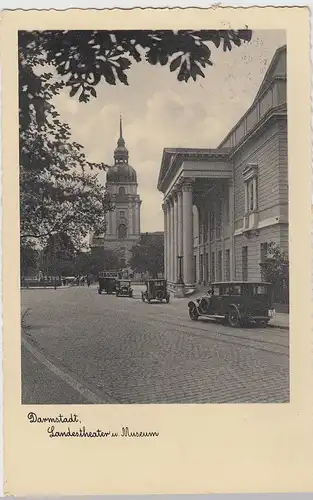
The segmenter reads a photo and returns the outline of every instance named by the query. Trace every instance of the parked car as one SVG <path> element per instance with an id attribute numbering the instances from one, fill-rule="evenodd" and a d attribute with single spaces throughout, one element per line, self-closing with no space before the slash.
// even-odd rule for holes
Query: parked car
<path id="1" fill-rule="evenodd" d="M 116 283 L 116 296 L 124 296 L 133 297 L 133 290 L 131 286 L 131 280 L 123 279 L 122 280 L 118 280 Z"/>
<path id="2" fill-rule="evenodd" d="M 166 303 L 169 303 L 170 296 L 167 290 L 167 281 L 164 279 L 153 279 L 145 281 L 146 290 L 141 293 L 143 302 L 147 301 L 149 304 L 153 299 L 161 303 L 164 299 Z"/>
<path id="3" fill-rule="evenodd" d="M 116 278 L 112 277 L 99 277 L 99 283 L 98 290 L 98 294 L 101 294 L 103 290 L 104 291 L 108 294 L 112 294 L 116 292 L 116 282 L 117 282 Z"/>
<path id="4" fill-rule="evenodd" d="M 233 282 L 217 282 L 211 284 L 207 294 L 195 300 L 188 303 L 189 317 L 195 321 L 201 316 L 217 320 L 223 323 L 227 323 L 233 327 L 246 326 L 249 324 L 254 324 L 258 326 L 267 326 L 268 322 L 274 317 L 275 313 L 272 301 L 272 287 L 271 283 L 259 282 L 235 281 Z"/>

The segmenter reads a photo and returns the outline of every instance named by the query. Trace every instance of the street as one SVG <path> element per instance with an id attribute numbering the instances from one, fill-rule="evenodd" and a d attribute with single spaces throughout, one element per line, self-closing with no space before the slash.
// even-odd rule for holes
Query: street
<path id="1" fill-rule="evenodd" d="M 36 290 L 22 290 L 22 307 L 26 312 L 22 321 L 22 404 L 159 403 L 280 403 L 289 401 L 289 331 L 277 328 L 255 328 L 235 329 L 206 320 L 191 321 L 188 316 L 187 299 L 173 299 L 170 304 L 142 303 L 140 294 L 143 287 L 134 284 L 134 299 L 109 295 L 98 295 L 96 285 L 89 287 L 77 287 Z"/>

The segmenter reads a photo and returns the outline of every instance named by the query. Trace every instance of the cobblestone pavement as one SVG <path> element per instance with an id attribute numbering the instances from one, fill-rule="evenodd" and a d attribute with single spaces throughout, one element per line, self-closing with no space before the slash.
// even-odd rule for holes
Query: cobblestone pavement
<path id="1" fill-rule="evenodd" d="M 22 379 L 23 403 L 51 404 L 100 402 L 107 403 L 278 403 L 289 401 L 289 331 L 272 328 L 260 328 L 235 329 L 208 321 L 193 322 L 188 318 L 187 299 L 175 299 L 169 304 L 149 304 L 140 302 L 140 286 L 136 286 L 134 299 L 97 294 L 96 286 L 50 290 L 22 290 L 22 310 L 28 309 L 23 319 Z"/>

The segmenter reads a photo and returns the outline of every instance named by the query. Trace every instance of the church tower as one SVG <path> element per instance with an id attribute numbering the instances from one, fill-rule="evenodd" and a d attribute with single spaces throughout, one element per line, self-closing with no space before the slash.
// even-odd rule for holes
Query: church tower
<path id="1" fill-rule="evenodd" d="M 121 260 L 122 265 L 127 266 L 131 257 L 131 248 L 136 245 L 140 238 L 140 215 L 141 201 L 137 191 L 138 187 L 136 170 L 129 164 L 129 153 L 126 147 L 123 135 L 123 129 L 122 118 L 120 118 L 120 133 L 116 148 L 114 152 L 114 165 L 109 168 L 106 179 L 106 187 L 114 206 L 114 210 L 107 213 L 107 229 L 103 241 L 104 249 L 108 249 L 112 250 L 118 255 Z"/>

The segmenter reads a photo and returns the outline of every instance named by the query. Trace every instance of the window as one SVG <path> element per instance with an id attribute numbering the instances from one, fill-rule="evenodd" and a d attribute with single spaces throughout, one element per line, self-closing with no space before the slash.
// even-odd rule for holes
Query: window
<path id="1" fill-rule="evenodd" d="M 120 211 L 120 218 L 124 218 L 125 216 L 125 211 Z"/>
<path id="2" fill-rule="evenodd" d="M 118 227 L 118 238 L 121 239 L 125 239 L 127 235 L 127 228 L 125 224 L 120 224 Z"/>
<path id="3" fill-rule="evenodd" d="M 221 234 L 222 216 L 222 209 L 221 202 L 217 205 L 216 220 L 216 238 L 219 239 L 221 238 Z"/>
<path id="4" fill-rule="evenodd" d="M 264 285 L 255 285 L 253 288 L 253 295 L 265 295 L 269 293 L 269 287 Z"/>
<path id="5" fill-rule="evenodd" d="M 247 281 L 248 279 L 248 248 L 249 247 L 246 246 L 242 247 L 242 277 L 243 281 Z"/>
<path id="6" fill-rule="evenodd" d="M 218 251 L 218 280 L 221 281 L 222 281 L 222 251 Z"/>
<path id="7" fill-rule="evenodd" d="M 124 196 L 126 194 L 125 187 L 123 187 L 123 186 L 119 188 L 118 194 Z"/>
<path id="8" fill-rule="evenodd" d="M 232 287 L 230 289 L 230 295 L 241 295 L 242 293 L 242 289 L 241 285 L 232 285 Z"/>
<path id="9" fill-rule="evenodd" d="M 214 240 L 215 238 L 215 213 L 210 213 L 210 240 Z"/>
<path id="10" fill-rule="evenodd" d="M 230 251 L 228 248 L 225 252 L 225 279 L 226 281 L 230 281 Z"/>
<path id="11" fill-rule="evenodd" d="M 258 200 L 258 166 L 254 164 L 246 166 L 243 172 L 245 193 L 245 209 L 246 213 L 254 212 L 257 210 Z"/>
<path id="12" fill-rule="evenodd" d="M 212 252 L 211 257 L 211 281 L 214 282 L 215 280 L 215 254 L 216 253 Z"/>
<path id="13" fill-rule="evenodd" d="M 229 197 L 226 196 L 225 200 L 224 198 L 224 216 L 225 224 L 229 224 L 230 220 L 230 212 Z"/>

